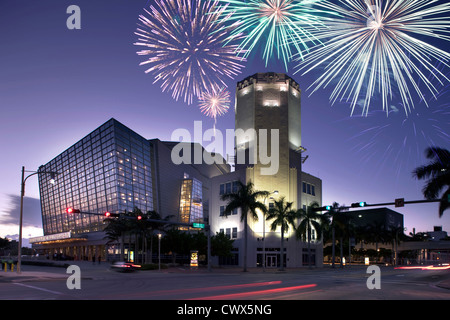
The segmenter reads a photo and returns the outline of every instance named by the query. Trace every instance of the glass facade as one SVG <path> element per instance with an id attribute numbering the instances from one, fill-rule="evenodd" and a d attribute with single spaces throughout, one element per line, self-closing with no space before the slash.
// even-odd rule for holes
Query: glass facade
<path id="1" fill-rule="evenodd" d="M 203 222 L 203 212 L 202 189 L 202 182 L 194 178 L 189 179 L 184 179 L 181 186 L 180 207 L 180 222 L 185 223 Z"/>
<path id="2" fill-rule="evenodd" d="M 43 225 L 45 235 L 70 231 L 77 233 L 99 231 L 103 229 L 104 212 L 119 213 L 132 210 L 135 206 L 144 211 L 153 210 L 154 205 L 153 196 L 151 150 L 151 143 L 115 120 L 111 119 L 39 169 L 45 171 L 55 171 L 59 173 L 53 185 L 50 181 L 51 177 L 47 175 L 39 175 L 39 180 Z M 101 214 L 97 215 L 80 213 L 70 214 L 65 213 L 68 207 L 73 207 L 83 212 Z"/>

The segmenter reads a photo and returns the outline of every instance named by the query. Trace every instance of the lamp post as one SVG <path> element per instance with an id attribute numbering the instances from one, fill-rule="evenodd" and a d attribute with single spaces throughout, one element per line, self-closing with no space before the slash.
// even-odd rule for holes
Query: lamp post
<path id="1" fill-rule="evenodd" d="M 25 183 L 28 178 L 34 175 L 42 173 L 51 174 L 51 182 L 53 185 L 55 177 L 58 173 L 57 172 L 47 171 L 26 171 L 24 166 L 22 166 L 21 190 L 20 211 L 19 232 L 18 256 L 17 273 L 21 274 L 21 259 L 22 237 L 23 215 L 23 201 L 25 193 Z M 25 172 L 32 172 L 31 174 L 25 177 Z"/>
<path id="2" fill-rule="evenodd" d="M 159 271 L 161 271 L 161 258 L 160 251 L 161 239 L 161 235 L 162 237 L 161 233 L 158 233 L 158 263 Z"/>

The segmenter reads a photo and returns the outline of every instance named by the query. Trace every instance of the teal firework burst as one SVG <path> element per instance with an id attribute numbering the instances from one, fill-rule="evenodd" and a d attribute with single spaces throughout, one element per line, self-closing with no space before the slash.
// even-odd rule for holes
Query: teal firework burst
<path id="1" fill-rule="evenodd" d="M 319 0 L 249 0 L 245 1 L 239 0 L 217 0 L 224 3 L 223 13 L 227 14 L 222 21 L 233 22 L 234 26 L 228 40 L 234 39 L 238 36 L 245 35 L 245 37 L 241 40 L 237 50 L 238 55 L 244 58 L 248 58 L 249 54 L 260 45 L 264 47 L 262 55 L 267 67 L 268 62 L 274 55 L 284 63 L 286 70 L 288 70 L 288 64 L 294 55 L 302 57 L 305 51 L 308 51 L 310 46 L 319 44 L 321 42 L 313 35 L 316 31 L 321 30 L 326 27 L 323 23 L 323 14 L 329 13 L 326 9 L 328 2 Z M 316 2 L 322 3 L 321 9 L 313 7 Z"/>

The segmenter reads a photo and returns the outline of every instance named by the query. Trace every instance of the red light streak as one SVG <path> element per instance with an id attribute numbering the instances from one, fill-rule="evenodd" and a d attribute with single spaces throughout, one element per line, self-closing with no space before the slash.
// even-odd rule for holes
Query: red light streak
<path id="1" fill-rule="evenodd" d="M 307 285 L 295 286 L 291 287 L 287 287 L 272 289 L 263 290 L 247 292 L 228 294 L 212 296 L 197 298 L 187 299 L 190 300 L 224 300 L 229 299 L 244 298 L 256 295 L 262 295 L 271 294 L 290 291 L 298 290 L 315 287 L 318 285 L 316 284 L 309 284 Z"/>
<path id="2" fill-rule="evenodd" d="M 450 265 L 442 266 L 434 266 L 430 265 L 432 266 L 411 266 L 397 267 L 393 269 L 410 270 L 416 269 L 425 270 L 445 270 L 450 269 Z"/>
<path id="3" fill-rule="evenodd" d="M 281 284 L 281 281 L 270 281 L 266 282 L 262 282 L 243 284 L 232 285 L 228 285 L 209 287 L 178 289 L 161 290 L 148 292 L 142 292 L 131 294 L 127 294 L 126 297 L 135 296 L 147 296 L 145 297 L 154 296 L 159 296 L 175 294 L 179 294 L 194 293 L 215 291 L 222 290 L 230 290 L 235 289 L 256 287 Z M 110 295 L 116 297 L 121 295 Z"/>

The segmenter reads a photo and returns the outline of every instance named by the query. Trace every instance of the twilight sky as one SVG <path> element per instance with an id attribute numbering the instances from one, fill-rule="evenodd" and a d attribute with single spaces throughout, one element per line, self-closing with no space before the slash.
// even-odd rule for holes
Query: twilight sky
<path id="1" fill-rule="evenodd" d="M 112 117 L 116 119 L 146 138 L 169 140 L 174 129 L 183 128 L 193 132 L 195 120 L 203 120 L 203 130 L 213 127 L 213 121 L 202 114 L 195 103 L 189 106 L 181 100 L 175 102 L 169 93 L 163 93 L 160 88 L 139 64 L 143 60 L 135 53 L 141 48 L 133 45 L 139 16 L 149 0 L 39 0 L 1 0 L 0 5 L 0 150 L 2 150 L 0 172 L 0 237 L 18 235 L 18 221 L 21 167 L 34 171 Z M 400 197 L 410 200 L 421 200 L 424 182 L 415 180 L 411 173 L 415 167 L 425 163 L 424 150 L 431 144 L 450 149 L 449 136 L 450 118 L 448 82 L 437 102 L 431 102 L 429 108 L 416 99 L 416 108 L 407 119 L 399 103 L 393 103 L 388 118 L 376 101 L 371 107 L 369 117 L 350 116 L 350 106 L 341 102 L 331 106 L 328 93 L 325 89 L 311 95 L 308 88 L 320 71 L 303 76 L 299 73 L 294 74 L 293 63 L 287 73 L 299 83 L 302 91 L 302 143 L 309 157 L 302 170 L 323 179 L 323 205 L 337 203 L 349 205 L 353 202 L 365 201 L 369 203 L 391 202 Z M 432 230 L 434 226 L 443 226 L 444 231 L 450 231 L 450 211 L 445 211 L 443 218 L 438 218 L 437 203 L 418 205 L 409 205 L 403 208 L 389 207 L 403 214 L 406 233 Z M 24 214 L 24 237 L 42 235 L 38 183 L 36 175 L 27 180 Z M 234 101 L 235 83 L 257 72 L 286 72 L 282 63 L 272 59 L 266 69 L 260 54 L 252 54 L 240 75 L 226 82 Z M 66 8 L 73 3 L 81 8 L 81 30 L 68 30 Z M 216 127 L 220 130 L 234 129 L 234 113 L 232 107 L 228 113 L 218 118 Z M 448 51 L 448 43 L 440 43 L 440 48 Z"/>

